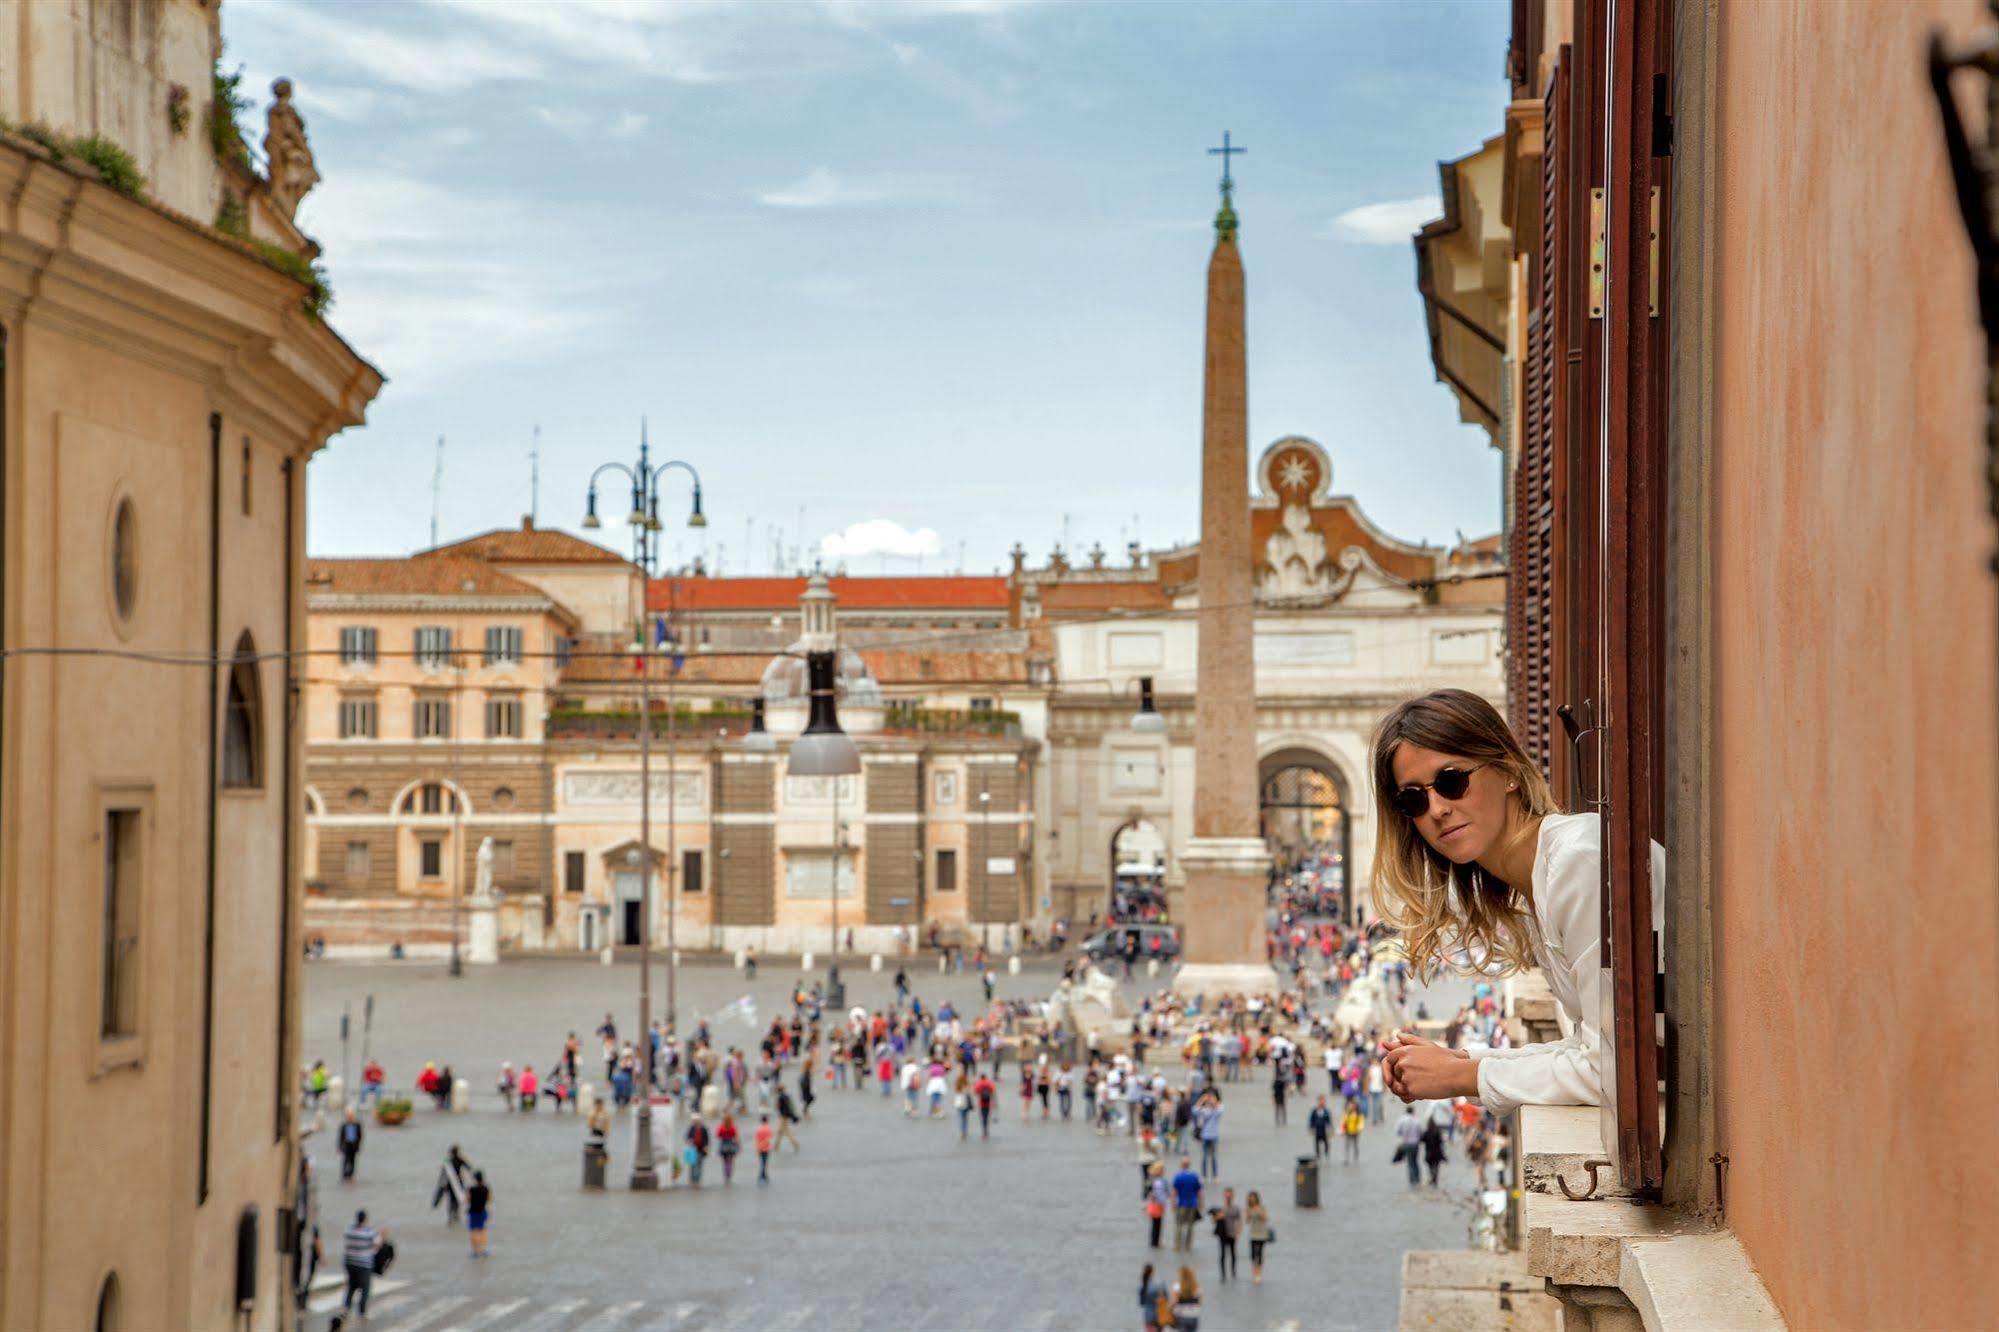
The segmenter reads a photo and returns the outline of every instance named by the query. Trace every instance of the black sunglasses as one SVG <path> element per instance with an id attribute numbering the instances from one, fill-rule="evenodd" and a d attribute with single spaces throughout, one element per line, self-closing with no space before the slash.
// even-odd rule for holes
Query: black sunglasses
<path id="1" fill-rule="evenodd" d="M 1427 783 L 1403 785 L 1394 795 L 1393 802 L 1397 810 L 1412 821 L 1419 819 L 1429 810 L 1431 789 L 1446 800 L 1455 800 L 1463 797 L 1468 790 L 1472 774 L 1490 763 L 1481 763 L 1468 768 L 1449 766 L 1440 769 L 1433 780 Z"/>

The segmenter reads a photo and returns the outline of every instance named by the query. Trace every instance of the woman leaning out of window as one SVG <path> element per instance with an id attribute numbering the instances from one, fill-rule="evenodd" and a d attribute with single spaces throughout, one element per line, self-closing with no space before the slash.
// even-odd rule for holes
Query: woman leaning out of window
<path id="1" fill-rule="evenodd" d="M 1372 777 L 1381 831 L 1371 882 L 1377 912 L 1402 935 L 1412 973 L 1426 980 L 1447 966 L 1447 952 L 1491 972 L 1512 973 L 1539 965 L 1574 1029 L 1564 1040 L 1477 1053 L 1448 1049 L 1404 1030 L 1385 1041 L 1388 1088 L 1405 1101 L 1470 1096 L 1500 1115 L 1525 1104 L 1597 1104 L 1603 1099 L 1599 1018 L 1601 822 L 1597 815 L 1559 813 L 1549 786 L 1493 706 L 1479 695 L 1456 689 L 1433 692 L 1398 705 L 1380 724 L 1371 752 Z M 1663 901 L 1664 850 L 1653 844 L 1654 909 Z"/>

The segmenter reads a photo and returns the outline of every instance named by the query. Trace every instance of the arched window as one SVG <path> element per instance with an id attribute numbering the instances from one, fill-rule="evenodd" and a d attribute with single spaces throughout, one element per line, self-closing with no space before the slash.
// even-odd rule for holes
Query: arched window
<path id="1" fill-rule="evenodd" d="M 398 815 L 447 815 L 459 812 L 456 792 L 453 788 L 437 781 L 429 781 L 411 787 L 404 795 L 397 809 Z"/>
<path id="2" fill-rule="evenodd" d="M 246 630 L 238 641 L 229 676 L 223 743 L 223 786 L 236 788 L 255 788 L 263 786 L 262 702 L 256 650 L 250 634 Z"/>

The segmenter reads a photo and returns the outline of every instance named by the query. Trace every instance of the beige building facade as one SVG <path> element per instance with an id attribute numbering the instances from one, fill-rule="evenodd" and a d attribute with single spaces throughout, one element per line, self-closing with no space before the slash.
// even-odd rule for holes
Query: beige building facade
<path id="1" fill-rule="evenodd" d="M 0 57 L 9 122 L 43 121 L 49 135 L 116 139 L 141 165 L 144 187 L 113 190 L 85 160 L 0 132 L 0 703 L 0 1051 L 13 1075 L 0 1084 L 0 1326 L 24 1328 L 289 1327 L 298 1166 L 295 1125 L 302 780 L 290 700 L 307 631 L 303 591 L 305 462 L 334 432 L 359 422 L 382 377 L 305 307 L 306 289 L 207 223 L 232 176 L 201 134 L 183 137 L 168 118 L 170 85 L 206 90 L 218 43 L 214 5 L 168 0 L 149 5 L 11 4 L 0 8 Z M 289 221 L 297 176 L 252 185 L 258 205 Z"/>

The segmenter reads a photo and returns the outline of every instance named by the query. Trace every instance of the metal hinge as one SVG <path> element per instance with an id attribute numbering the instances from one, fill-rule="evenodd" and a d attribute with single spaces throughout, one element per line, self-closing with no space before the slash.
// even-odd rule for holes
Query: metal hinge
<path id="1" fill-rule="evenodd" d="M 1649 211 L 1649 256 L 1648 265 L 1649 287 L 1649 315 L 1655 318 L 1660 315 L 1660 252 L 1661 200 L 1660 187 L 1655 185 L 1650 188 Z"/>
<path id="2" fill-rule="evenodd" d="M 1589 258 L 1590 264 L 1588 297 L 1590 319 L 1603 318 L 1605 305 L 1606 203 L 1605 189 L 1592 187 L 1590 194 L 1589 230 L 1590 240 Z"/>

